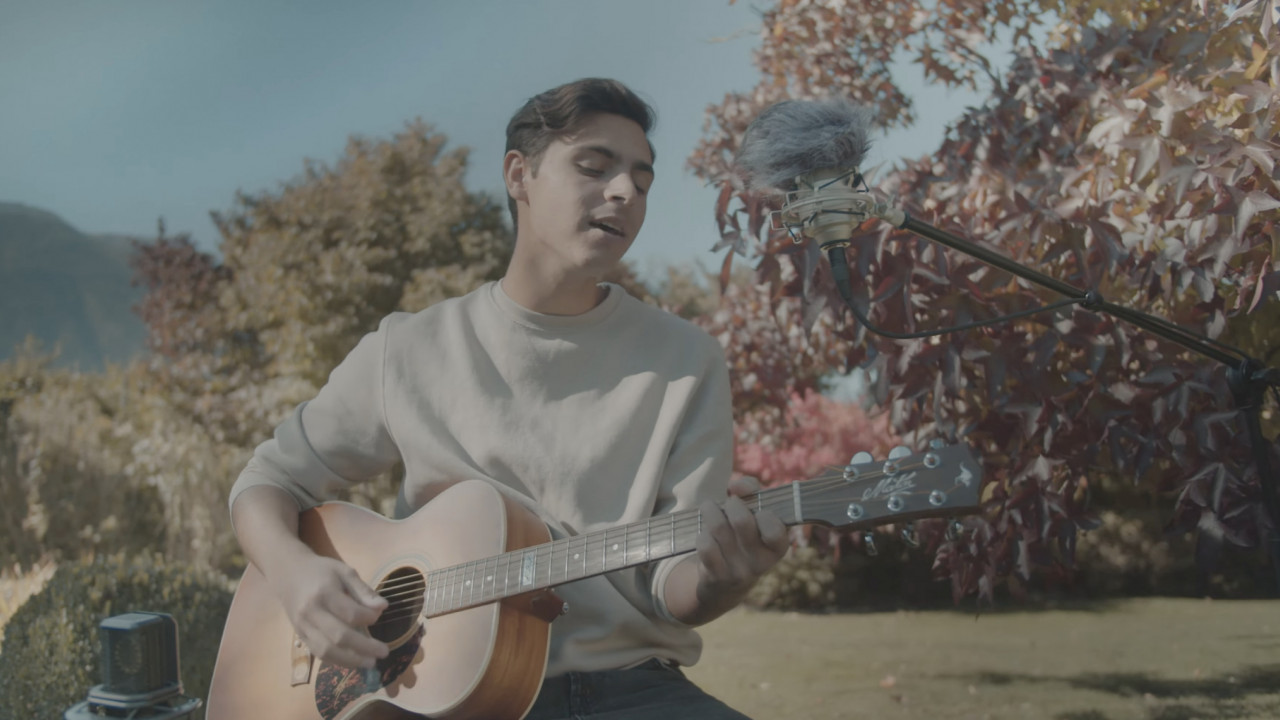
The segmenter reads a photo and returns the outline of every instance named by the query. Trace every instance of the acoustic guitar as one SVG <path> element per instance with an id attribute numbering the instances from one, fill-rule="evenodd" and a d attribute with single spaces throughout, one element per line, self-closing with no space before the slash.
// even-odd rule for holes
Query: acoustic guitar
<path id="1" fill-rule="evenodd" d="M 692 510 L 553 541 L 547 527 L 533 514 L 482 480 L 468 480 L 451 486 L 406 519 L 392 520 L 349 503 L 326 503 L 300 514 L 299 536 L 315 552 L 344 561 L 388 601 L 388 607 L 368 631 L 392 650 L 373 670 L 351 669 L 316 660 L 297 637 L 281 605 L 256 567 L 248 566 L 235 593 L 223 634 L 206 707 L 207 720 L 368 720 L 389 718 L 522 719 L 536 699 L 546 668 L 551 622 L 564 608 L 551 590 L 557 585 L 694 551 L 701 524 L 700 511 Z M 853 529 L 920 518 L 955 516 L 973 512 L 980 505 L 980 471 L 967 446 L 935 443 L 919 455 L 898 447 L 883 462 L 861 452 L 848 466 L 742 498 L 754 512 L 768 509 L 789 525 L 810 523 Z"/>

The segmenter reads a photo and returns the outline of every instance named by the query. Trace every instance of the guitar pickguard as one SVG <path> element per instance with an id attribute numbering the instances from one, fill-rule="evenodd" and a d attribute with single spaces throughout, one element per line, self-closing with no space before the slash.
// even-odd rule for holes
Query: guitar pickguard
<path id="1" fill-rule="evenodd" d="M 315 701 L 317 710 L 325 720 L 336 720 L 346 708 L 359 699 L 391 684 L 409 668 L 418 652 L 426 629 L 421 626 L 407 641 L 391 650 L 387 657 L 378 661 L 376 667 L 368 670 L 341 666 L 322 662 L 315 683 Z"/>

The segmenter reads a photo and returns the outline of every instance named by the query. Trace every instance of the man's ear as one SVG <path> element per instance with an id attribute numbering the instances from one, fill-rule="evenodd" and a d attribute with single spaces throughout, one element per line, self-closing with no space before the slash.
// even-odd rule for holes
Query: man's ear
<path id="1" fill-rule="evenodd" d="M 527 157 L 517 150 L 509 150 L 504 157 L 503 172 L 507 193 L 518 202 L 528 202 L 528 197 L 525 185 L 526 181 L 533 173 Z"/>

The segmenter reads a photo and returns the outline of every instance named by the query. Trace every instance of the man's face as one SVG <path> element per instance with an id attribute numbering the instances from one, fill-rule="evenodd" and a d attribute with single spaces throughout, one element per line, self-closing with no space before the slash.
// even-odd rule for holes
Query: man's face
<path id="1" fill-rule="evenodd" d="M 529 206 L 520 210 L 521 220 L 528 214 L 528 224 L 521 223 L 519 243 L 531 242 L 540 253 L 552 253 L 567 271 L 579 270 L 597 274 L 612 268 L 629 248 L 642 226 L 646 211 L 646 195 L 654 178 L 650 149 L 643 130 L 635 122 L 617 115 L 595 114 L 586 117 L 574 134 L 551 141 L 537 164 L 536 172 L 526 172 L 524 186 Z"/>

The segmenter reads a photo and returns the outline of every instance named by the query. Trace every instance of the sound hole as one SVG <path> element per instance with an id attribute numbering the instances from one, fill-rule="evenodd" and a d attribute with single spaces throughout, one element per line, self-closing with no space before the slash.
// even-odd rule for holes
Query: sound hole
<path id="1" fill-rule="evenodd" d="M 378 593 L 388 601 L 388 606 L 377 621 L 369 627 L 370 635 L 379 641 L 391 643 L 411 633 L 416 627 L 424 605 L 425 580 L 421 572 L 412 568 L 400 568 L 388 575 L 379 585 L 377 589 Z"/>

